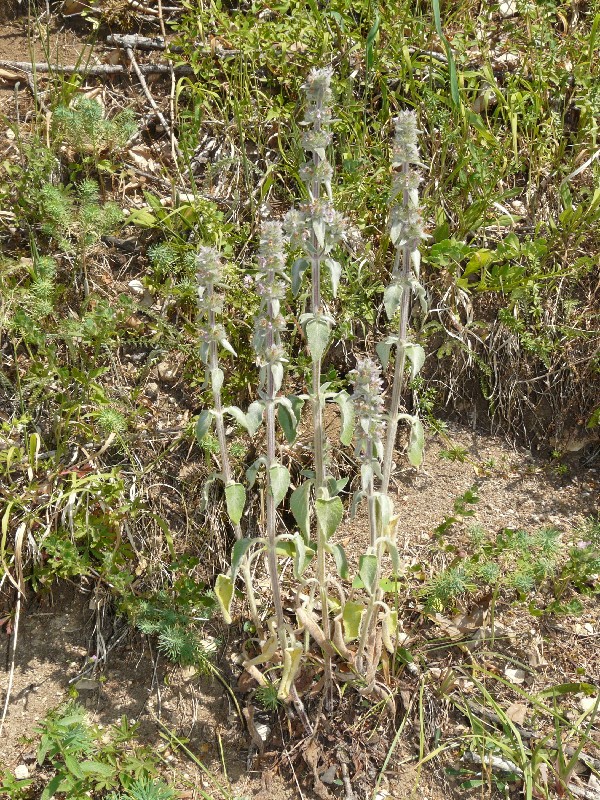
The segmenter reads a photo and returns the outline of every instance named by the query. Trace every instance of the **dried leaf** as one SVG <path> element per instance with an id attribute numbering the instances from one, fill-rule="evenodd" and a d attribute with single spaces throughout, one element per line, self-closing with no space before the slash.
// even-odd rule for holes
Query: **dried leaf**
<path id="1" fill-rule="evenodd" d="M 528 709 L 527 706 L 519 703 L 514 703 L 510 705 L 506 711 L 506 715 L 508 719 L 515 723 L 519 725 L 523 725 L 525 720 Z"/>

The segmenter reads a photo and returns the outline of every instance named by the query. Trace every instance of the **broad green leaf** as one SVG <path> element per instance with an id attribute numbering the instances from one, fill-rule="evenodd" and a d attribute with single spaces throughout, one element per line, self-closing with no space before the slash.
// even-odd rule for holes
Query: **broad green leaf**
<path id="1" fill-rule="evenodd" d="M 64 756 L 65 765 L 68 771 L 77 778 L 80 779 L 84 777 L 81 770 L 81 766 L 78 760 L 73 756 L 65 752 Z"/>
<path id="2" fill-rule="evenodd" d="M 421 420 L 416 416 L 405 414 L 400 414 L 398 419 L 404 419 L 408 421 L 411 426 L 408 449 L 407 453 L 409 461 L 413 467 L 418 467 L 422 464 L 424 449 L 424 429 Z"/>
<path id="3" fill-rule="evenodd" d="M 218 394 L 221 390 L 223 385 L 224 379 L 224 373 L 220 368 L 216 367 L 210 371 L 211 386 L 213 394 Z"/>
<path id="4" fill-rule="evenodd" d="M 209 410 L 203 410 L 199 416 L 195 428 L 195 434 L 197 440 L 200 444 L 209 431 L 212 426 L 213 413 Z"/>
<path id="5" fill-rule="evenodd" d="M 348 482 L 348 478 L 336 479 L 330 476 L 327 480 L 327 487 L 329 496 L 333 497 L 339 494 L 342 489 L 346 486 Z"/>
<path id="6" fill-rule="evenodd" d="M 315 551 L 311 548 L 307 548 L 301 533 L 296 533 L 293 538 L 293 543 L 295 547 L 294 564 L 294 575 L 297 579 L 301 577 L 310 563 Z"/>
<path id="7" fill-rule="evenodd" d="M 387 536 L 389 524 L 393 514 L 394 508 L 393 502 L 388 495 L 380 493 L 375 493 L 375 509 L 376 525 L 380 536 Z"/>
<path id="8" fill-rule="evenodd" d="M 349 600 L 344 605 L 342 617 L 344 629 L 344 638 L 347 643 L 359 638 L 360 632 L 360 628 L 365 609 L 364 604 Z"/>
<path id="9" fill-rule="evenodd" d="M 352 442 L 354 431 L 355 422 L 354 407 L 349 394 L 344 391 L 340 391 L 334 397 L 334 401 L 339 405 L 341 416 L 341 423 L 340 442 L 345 446 L 349 446 Z"/>
<path id="10" fill-rule="evenodd" d="M 233 581 L 231 577 L 223 574 L 219 574 L 215 583 L 214 592 L 225 621 L 229 625 L 232 621 L 230 611 L 234 590 Z"/>
<path id="11" fill-rule="evenodd" d="M 415 343 L 406 342 L 399 345 L 404 351 L 411 364 L 411 381 L 415 378 L 420 371 L 425 361 L 425 352 L 422 346 Z"/>
<path id="12" fill-rule="evenodd" d="M 115 768 L 109 764 L 105 764 L 97 761 L 88 760 L 80 763 L 81 772 L 85 775 L 98 775 L 104 778 L 113 778 L 115 775 Z"/>
<path id="13" fill-rule="evenodd" d="M 311 357 L 315 361 L 320 360 L 327 348 L 330 336 L 330 326 L 328 322 L 321 318 L 313 318 L 307 322 L 305 330 L 307 339 L 308 347 Z"/>
<path id="14" fill-rule="evenodd" d="M 398 336 L 389 336 L 376 345 L 376 351 L 384 370 L 387 369 L 391 350 L 392 347 L 398 343 Z"/>
<path id="15" fill-rule="evenodd" d="M 264 407 L 264 403 L 261 401 L 254 401 L 249 407 L 246 416 L 246 428 L 250 436 L 254 436 L 258 429 L 262 423 Z"/>
<path id="16" fill-rule="evenodd" d="M 327 499 L 316 499 L 316 513 L 319 524 L 324 533 L 327 540 L 335 533 L 343 517 L 343 505 L 339 496 Z"/>
<path id="17" fill-rule="evenodd" d="M 338 573 L 343 580 L 348 580 L 348 563 L 344 548 L 341 544 L 334 544 L 330 547 L 335 560 Z"/>
<path id="18" fill-rule="evenodd" d="M 252 489 L 256 481 L 256 477 L 259 469 L 262 465 L 266 465 L 266 459 L 263 455 L 253 462 L 253 464 L 248 467 L 246 471 L 246 478 L 249 488 Z"/>
<path id="19" fill-rule="evenodd" d="M 324 261 L 325 265 L 329 268 L 331 279 L 333 297 L 336 299 L 342 270 L 341 264 L 337 261 L 327 257 Z"/>
<path id="20" fill-rule="evenodd" d="M 290 482 L 290 477 L 288 469 L 279 463 L 270 467 L 269 472 L 269 483 L 271 491 L 275 501 L 275 506 L 278 506 L 286 496 Z"/>
<path id="21" fill-rule="evenodd" d="M 390 556 L 392 563 L 392 568 L 395 575 L 398 575 L 400 571 L 400 560 L 397 546 L 390 538 L 385 538 L 384 545 L 388 552 Z"/>
<path id="22" fill-rule="evenodd" d="M 264 406 L 261 401 L 255 401 L 250 406 L 245 414 L 241 409 L 236 406 L 231 406 L 227 407 L 222 411 L 233 417 L 238 424 L 246 429 L 250 436 L 253 436 L 261 425 Z"/>
<path id="23" fill-rule="evenodd" d="M 386 287 L 384 294 L 384 305 L 388 319 L 392 319 L 401 303 L 404 289 L 400 283 L 395 282 Z"/>
<path id="24" fill-rule="evenodd" d="M 301 412 L 304 402 L 302 398 L 295 396 L 279 398 L 278 405 L 278 420 L 280 425 L 284 432 L 286 439 L 290 444 L 295 442 L 297 426 L 300 420 Z"/>
<path id="25" fill-rule="evenodd" d="M 380 21 L 380 16 L 377 8 L 375 11 L 375 20 L 373 25 L 367 35 L 365 53 L 365 61 L 366 71 L 369 72 L 373 66 L 374 58 L 374 43 L 379 29 Z"/>
<path id="26" fill-rule="evenodd" d="M 326 228 L 324 218 L 320 217 L 313 217 L 311 220 L 313 230 L 318 243 L 320 248 L 324 248 L 325 238 L 325 230 Z"/>
<path id="27" fill-rule="evenodd" d="M 307 480 L 293 491 L 290 498 L 290 508 L 298 526 L 306 542 L 308 542 L 310 535 L 310 492 L 313 481 Z"/>
<path id="28" fill-rule="evenodd" d="M 363 583 L 365 588 L 370 595 L 374 594 L 377 588 L 377 573 L 378 565 L 376 556 L 371 554 L 366 554 L 359 557 L 359 575 Z"/>
<path id="29" fill-rule="evenodd" d="M 246 492 L 244 486 L 240 483 L 229 483 L 225 488 L 226 504 L 228 514 L 231 521 L 234 525 L 239 525 L 242 516 L 246 501 Z"/>
<path id="30" fill-rule="evenodd" d="M 235 542 L 232 553 L 232 559 L 230 571 L 231 579 L 235 580 L 236 575 L 240 565 L 249 548 L 256 543 L 256 539 L 246 538 L 242 538 Z"/>
<path id="31" fill-rule="evenodd" d="M 293 295 L 295 296 L 299 293 L 303 273 L 310 267 L 310 263 L 308 259 L 302 257 L 295 260 L 292 266 L 291 273 L 292 280 L 291 285 Z"/>
<path id="32" fill-rule="evenodd" d="M 144 228 L 152 228 L 156 226 L 158 222 L 157 218 L 155 216 L 145 209 L 136 209 L 128 216 L 128 224 L 132 224 Z"/>

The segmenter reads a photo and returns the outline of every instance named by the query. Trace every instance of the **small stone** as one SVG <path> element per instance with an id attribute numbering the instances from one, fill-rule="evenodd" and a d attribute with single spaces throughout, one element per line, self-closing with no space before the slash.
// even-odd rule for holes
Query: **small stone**
<path id="1" fill-rule="evenodd" d="M 28 767 L 24 764 L 19 764 L 14 771 L 14 775 L 17 780 L 24 780 L 30 778 L 30 773 Z"/>
<path id="2" fill-rule="evenodd" d="M 144 391 L 145 395 L 151 399 L 157 399 L 159 391 L 159 385 L 155 382 L 149 382 L 146 386 Z"/>
<path id="3" fill-rule="evenodd" d="M 128 282 L 128 286 L 133 294 L 140 297 L 143 297 L 145 293 L 145 288 L 140 280 L 135 279 Z"/>
<path id="4" fill-rule="evenodd" d="M 157 366 L 157 370 L 159 379 L 164 383 L 170 385 L 174 385 L 177 381 L 177 372 L 172 365 L 167 362 L 160 362 Z"/>
<path id="5" fill-rule="evenodd" d="M 517 12 L 517 4 L 516 0 L 502 0 L 499 5 L 499 12 L 502 17 L 507 17 L 514 16 Z"/>

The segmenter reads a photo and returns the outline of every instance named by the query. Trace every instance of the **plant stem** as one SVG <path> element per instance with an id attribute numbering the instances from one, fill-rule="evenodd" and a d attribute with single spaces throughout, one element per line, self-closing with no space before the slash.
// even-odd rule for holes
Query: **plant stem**
<path id="1" fill-rule="evenodd" d="M 315 473 L 315 494 L 318 499 L 326 488 L 325 448 L 323 428 L 323 406 L 321 392 L 321 382 L 322 360 L 319 358 L 312 361 L 312 382 L 310 398 L 312 409 L 313 433 L 313 449 Z M 326 535 L 317 519 L 317 577 L 319 585 L 323 632 L 327 640 L 331 640 L 331 632 L 328 603 L 326 573 Z M 312 305 L 311 311 L 315 316 L 322 314 L 321 285 L 321 255 L 316 235 L 313 229 L 311 233 L 311 243 L 312 253 L 311 257 Z M 332 702 L 332 677 L 331 656 L 324 651 L 324 693 L 327 704 Z M 320 196 L 320 181 L 313 181 L 311 185 L 312 202 L 316 202 Z M 317 166 L 320 160 L 317 153 L 313 153 L 313 163 Z M 317 132 L 320 128 L 318 122 L 314 127 Z"/>
<path id="2" fill-rule="evenodd" d="M 266 453 L 267 463 L 266 467 L 267 481 L 266 501 L 267 565 L 271 586 L 277 626 L 277 632 L 279 643 L 283 656 L 286 646 L 285 621 L 283 610 L 277 565 L 276 540 L 276 513 L 275 500 L 271 484 L 270 469 L 277 464 L 276 455 L 275 414 L 275 391 L 273 374 L 269 365 L 267 372 L 265 419 L 266 429 Z M 267 335 L 267 348 L 273 347 L 274 341 L 273 328 L 269 328 Z M 268 319 L 274 317 L 271 301 L 268 305 Z"/>
<path id="3" fill-rule="evenodd" d="M 388 426 L 383 463 L 383 478 L 381 488 L 383 495 L 388 493 L 393 463 L 393 459 L 399 419 L 399 409 L 404 387 L 404 374 L 406 359 L 405 348 L 397 346 L 392 394 L 389 411 Z M 396 248 L 395 260 L 393 274 L 397 275 L 402 260 L 400 279 L 407 282 L 410 276 L 411 262 L 410 246 L 405 244 L 400 248 Z M 398 336 L 399 345 L 406 340 L 410 307 L 410 288 L 405 284 L 403 289 Z M 409 203 L 409 194 L 406 188 L 403 193 L 403 204 L 407 207 Z M 411 166 L 407 162 L 403 166 L 403 172 L 407 174 Z"/>
<path id="4" fill-rule="evenodd" d="M 218 360 L 218 349 L 216 341 L 211 341 L 209 347 L 208 367 L 213 399 L 213 406 L 215 413 L 215 424 L 219 445 L 223 478 L 225 487 L 232 481 L 232 472 L 228 452 L 223 413 L 223 407 L 220 389 L 215 386 L 212 379 L 213 371 L 219 369 Z M 246 587 L 246 591 L 251 617 L 256 630 L 260 631 L 262 627 L 253 589 L 248 554 L 246 553 L 240 566 L 240 570 Z M 208 315 L 208 328 L 213 329 L 216 323 L 216 313 L 212 308 Z M 241 540 L 243 536 L 240 524 L 236 523 L 233 527 L 236 539 Z M 211 301 L 214 294 L 214 283 L 209 283 L 206 288 L 207 295 Z"/>

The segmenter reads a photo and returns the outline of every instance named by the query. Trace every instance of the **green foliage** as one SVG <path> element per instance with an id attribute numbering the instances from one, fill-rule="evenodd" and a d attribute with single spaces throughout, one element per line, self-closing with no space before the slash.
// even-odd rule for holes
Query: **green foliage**
<path id="1" fill-rule="evenodd" d="M 113 202 L 101 203 L 98 184 L 92 180 L 86 179 L 73 188 L 47 184 L 41 188 L 39 196 L 39 214 L 42 232 L 56 241 L 64 252 L 69 253 L 75 252 L 82 260 L 87 251 L 99 242 L 102 236 L 115 231 L 123 223 L 123 215 L 117 204 Z"/>
<path id="2" fill-rule="evenodd" d="M 56 138 L 62 141 L 79 155 L 94 158 L 94 163 L 107 154 L 118 154 L 137 130 L 134 114 L 130 108 L 120 111 L 111 118 L 106 117 L 102 104 L 93 98 L 78 95 L 69 106 L 58 106 L 53 113 L 53 133 Z"/>
<path id="3" fill-rule="evenodd" d="M 159 755 L 151 748 L 141 746 L 135 741 L 137 724 L 131 725 L 124 716 L 119 724 L 104 730 L 88 721 L 86 710 L 73 701 L 47 713 L 38 727 L 39 744 L 37 750 L 38 764 L 44 767 L 42 782 L 35 780 L 35 797 L 41 800 L 50 800 L 57 795 L 64 795 L 73 800 L 86 800 L 91 796 L 103 796 L 120 800 L 174 800 L 176 794 L 158 776 Z M 33 781 L 15 781 L 7 770 L 0 769 L 0 787 L 11 800 L 25 800 L 33 797 Z"/>
<path id="4" fill-rule="evenodd" d="M 600 529 L 597 520 L 589 519 L 574 535 L 573 542 L 569 547 L 558 530 L 551 528 L 542 528 L 532 533 L 508 528 L 492 537 L 478 526 L 471 528 L 470 535 L 472 554 L 456 558 L 452 565 L 433 576 L 422 591 L 428 609 L 440 611 L 455 608 L 470 595 L 487 589 L 508 594 L 515 593 L 520 601 L 529 601 L 531 613 L 578 613 L 582 608 L 577 596 L 598 593 L 597 577 L 600 572 Z M 540 612 L 537 603 L 542 603 Z"/>

